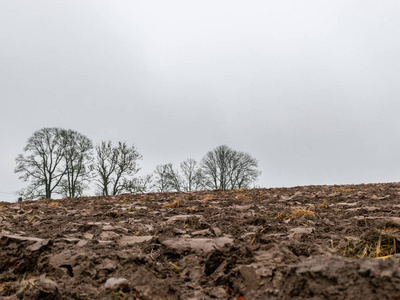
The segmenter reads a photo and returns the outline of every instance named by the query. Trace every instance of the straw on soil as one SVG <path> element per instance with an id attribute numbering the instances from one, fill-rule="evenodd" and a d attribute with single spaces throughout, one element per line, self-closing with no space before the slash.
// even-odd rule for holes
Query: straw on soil
<path id="1" fill-rule="evenodd" d="M 175 201 L 171 203 L 165 205 L 164 207 L 169 208 L 178 208 L 180 205 L 180 201 L 178 200 L 176 201 Z"/>
<path id="2" fill-rule="evenodd" d="M 364 239 L 359 242 L 355 245 L 350 244 L 348 247 L 343 248 L 340 252 L 341 255 L 349 257 L 355 257 L 362 258 L 366 257 L 379 258 L 384 258 L 389 257 L 397 253 L 399 253 L 397 243 L 400 242 L 398 238 L 392 234 L 386 231 L 377 231 L 373 238 Z"/>
<path id="3" fill-rule="evenodd" d="M 291 219 L 297 218 L 311 216 L 309 217 L 314 217 L 315 215 L 315 214 L 312 210 L 311 212 L 311 207 L 307 208 L 309 209 L 300 208 L 296 208 L 292 210 L 292 214 L 288 217 Z"/>

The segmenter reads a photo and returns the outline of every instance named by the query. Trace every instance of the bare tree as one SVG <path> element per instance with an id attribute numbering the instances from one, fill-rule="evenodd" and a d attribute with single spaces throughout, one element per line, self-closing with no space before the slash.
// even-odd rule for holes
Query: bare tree
<path id="1" fill-rule="evenodd" d="M 256 181 L 261 172 L 256 169 L 258 166 L 258 162 L 247 153 L 241 152 L 237 152 L 233 159 L 231 166 L 231 171 L 229 174 L 229 181 L 231 185 L 231 188 L 249 188 L 251 184 Z"/>
<path id="2" fill-rule="evenodd" d="M 188 191 L 199 190 L 203 188 L 203 176 L 201 170 L 198 165 L 197 161 L 191 158 L 190 158 L 180 164 L 182 175 L 181 174 L 183 190 Z"/>
<path id="3" fill-rule="evenodd" d="M 243 152 L 239 152 L 231 149 L 226 145 L 222 145 L 207 153 L 203 158 L 201 162 L 201 168 L 203 173 L 204 179 L 203 181 L 206 187 L 213 189 L 221 189 L 225 190 L 227 189 L 248 188 L 252 183 L 256 181 L 261 172 L 257 170 L 258 164 L 257 160 L 253 158 L 248 154 Z"/>
<path id="4" fill-rule="evenodd" d="M 62 143 L 62 128 L 44 128 L 37 131 L 28 139 L 27 144 L 24 149 L 25 154 L 19 154 L 16 159 L 17 165 L 14 172 L 21 174 L 19 178 L 24 181 L 29 182 L 29 186 L 24 190 L 21 193 L 24 197 L 33 199 L 45 197 L 46 198 L 51 198 L 52 194 L 58 187 L 66 171 L 65 167 L 63 166 L 64 150 Z"/>
<path id="5" fill-rule="evenodd" d="M 157 166 L 154 172 L 154 184 L 155 188 L 158 192 L 177 191 L 186 191 L 199 190 L 203 188 L 203 179 L 201 170 L 197 163 L 194 159 L 190 158 L 180 164 L 180 170 L 176 170 L 171 163 L 166 164 Z"/>
<path id="6" fill-rule="evenodd" d="M 170 177 L 170 174 L 172 169 L 172 165 L 170 162 L 169 164 L 159 165 L 157 165 L 155 170 L 154 173 L 154 187 L 157 192 L 162 192 L 160 193 L 171 191 L 172 189 Z"/>
<path id="7" fill-rule="evenodd" d="M 66 170 L 65 177 L 60 183 L 60 189 L 63 196 L 70 197 L 74 197 L 82 195 L 84 189 L 87 188 L 87 182 L 91 179 L 91 175 L 93 168 L 93 155 L 92 151 L 93 147 L 92 141 L 85 136 L 73 130 L 62 130 L 62 140 L 64 152 L 64 162 Z"/>
<path id="8" fill-rule="evenodd" d="M 169 187 L 173 190 L 178 191 L 178 192 L 182 190 L 183 186 L 183 180 L 178 170 L 174 170 L 173 166 L 172 164 L 168 164 L 167 173 L 167 178 Z"/>
<path id="9" fill-rule="evenodd" d="M 129 193 L 135 194 L 140 193 L 147 193 L 151 191 L 152 189 L 152 182 L 153 176 L 152 174 L 140 177 L 136 177 L 130 180 L 125 180 L 124 184 L 124 190 L 128 192 Z"/>
<path id="10" fill-rule="evenodd" d="M 112 147 L 111 141 L 105 142 L 104 140 L 100 145 L 96 146 L 96 152 L 95 171 L 98 177 L 96 180 L 101 195 L 115 195 L 121 193 L 124 188 L 124 182 L 134 175 L 140 170 L 136 161 L 142 158 L 142 157 L 137 151 L 134 146 L 128 147 L 125 142 L 119 142 L 117 147 Z"/>

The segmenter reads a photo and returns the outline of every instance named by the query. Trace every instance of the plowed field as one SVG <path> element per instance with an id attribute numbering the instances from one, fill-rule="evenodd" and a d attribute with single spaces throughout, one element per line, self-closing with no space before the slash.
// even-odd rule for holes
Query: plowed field
<path id="1" fill-rule="evenodd" d="M 7 299 L 281 299 L 400 299 L 400 255 L 395 254 L 400 251 L 400 183 L 337 186 L 310 186 L 289 188 L 142 194 L 101 197 L 86 197 L 57 200 L 49 199 L 16 203 L 0 202 L 0 299 Z"/>

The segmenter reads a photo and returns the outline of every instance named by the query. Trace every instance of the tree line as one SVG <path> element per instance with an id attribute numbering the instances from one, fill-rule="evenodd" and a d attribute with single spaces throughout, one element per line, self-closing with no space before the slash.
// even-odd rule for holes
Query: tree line
<path id="1" fill-rule="evenodd" d="M 230 189 L 249 188 L 257 179 L 261 173 L 258 169 L 258 161 L 247 153 L 234 150 L 225 145 L 221 145 L 206 153 L 204 157 L 199 162 L 192 158 L 188 158 L 176 168 L 170 163 L 158 165 L 152 173 L 144 176 L 136 176 L 140 169 L 138 162 L 143 158 L 134 146 L 129 146 L 123 141 L 114 146 L 111 141 L 104 141 L 94 146 L 92 141 L 84 135 L 74 130 L 58 128 L 43 128 L 35 132 L 28 140 L 23 152 L 17 156 L 15 172 L 19 174 L 19 178 L 29 184 L 19 194 L 25 199 L 51 198 L 55 194 L 64 197 L 75 197 L 82 196 L 94 184 L 96 195 L 115 195 L 123 193 L 134 193 L 184 191 L 219 189 L 225 190 Z"/>

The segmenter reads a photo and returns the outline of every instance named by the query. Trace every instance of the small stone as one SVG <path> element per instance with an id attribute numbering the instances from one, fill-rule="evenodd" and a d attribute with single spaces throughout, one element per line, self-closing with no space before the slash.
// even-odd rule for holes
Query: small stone
<path id="1" fill-rule="evenodd" d="M 299 228 L 294 228 L 290 230 L 289 229 L 289 233 L 288 238 L 291 239 L 295 239 L 299 241 L 300 241 L 303 236 L 303 235 L 307 235 L 313 233 L 315 229 L 312 227 L 305 228 L 301 227 L 297 227 Z"/>
<path id="2" fill-rule="evenodd" d="M 127 279 L 119 277 L 112 277 L 107 280 L 104 286 L 106 290 L 111 291 L 119 290 L 120 288 L 125 289 L 129 288 L 129 283 Z"/>
<path id="3" fill-rule="evenodd" d="M 82 240 L 78 242 L 77 245 L 79 247 L 83 247 L 87 245 L 88 243 L 88 241 L 86 240 Z"/>
<path id="4" fill-rule="evenodd" d="M 102 230 L 107 231 L 113 230 L 115 228 L 111 225 L 106 225 L 104 226 L 103 226 Z"/>
<path id="5" fill-rule="evenodd" d="M 120 235 L 112 231 L 104 231 L 100 234 L 100 238 L 104 240 L 111 240 L 115 238 L 118 238 Z"/>
<path id="6" fill-rule="evenodd" d="M 229 245 L 227 246 L 233 245 L 233 239 L 228 237 L 223 237 L 211 239 L 212 238 L 186 238 L 182 237 L 178 239 L 174 238 L 163 240 L 162 244 L 168 247 L 175 249 L 182 249 L 189 248 L 194 251 L 202 253 L 203 252 L 210 252 L 214 250 Z"/>
<path id="7" fill-rule="evenodd" d="M 222 233 L 221 229 L 220 229 L 217 227 L 213 227 L 212 230 L 215 235 L 216 236 L 218 237 L 222 235 Z"/>
<path id="8" fill-rule="evenodd" d="M 202 220 L 204 217 L 201 215 L 177 215 L 172 217 L 171 217 L 165 222 L 169 223 L 173 223 L 174 222 L 183 220 L 184 221 L 189 218 L 196 218 Z"/>
<path id="9" fill-rule="evenodd" d="M 134 209 L 137 210 L 148 210 L 148 207 L 146 206 L 135 206 Z"/>
<path id="10" fill-rule="evenodd" d="M 47 277 L 46 278 L 46 274 L 42 274 L 39 278 L 35 280 L 35 286 L 49 294 L 51 294 L 57 291 L 58 289 L 58 284 L 54 281 Z"/>
<path id="11" fill-rule="evenodd" d="M 293 229 L 289 230 L 289 233 L 300 234 L 310 234 L 316 229 L 312 227 L 298 227 L 296 228 L 291 228 Z"/>
<path id="12" fill-rule="evenodd" d="M 98 240 L 98 242 L 97 240 L 98 244 L 103 245 L 110 245 L 114 244 L 114 241 L 106 240 Z"/>
<path id="13" fill-rule="evenodd" d="M 38 241 L 34 244 L 28 247 L 29 250 L 33 252 L 33 251 L 37 251 L 42 249 L 42 248 L 47 246 L 48 244 L 49 246 L 50 240 L 46 239 L 47 240 L 42 240 Z"/>
<path id="14" fill-rule="evenodd" d="M 192 236 L 196 236 L 201 235 L 201 236 L 210 235 L 212 234 L 210 230 L 209 229 L 206 229 L 197 231 L 191 233 Z"/>
<path id="15" fill-rule="evenodd" d="M 118 242 L 119 246 L 127 246 L 132 245 L 138 243 L 142 243 L 150 240 L 154 237 L 152 236 L 123 236 Z"/>
<path id="16" fill-rule="evenodd" d="M 86 233 L 82 236 L 86 239 L 93 239 L 94 238 L 94 234 L 90 233 Z"/>

